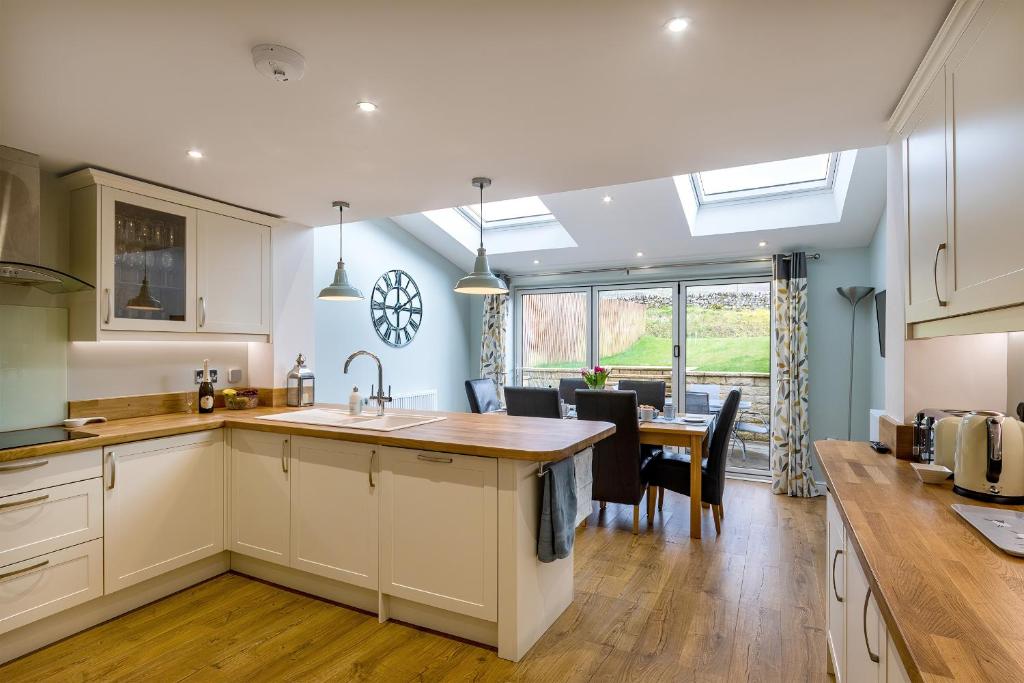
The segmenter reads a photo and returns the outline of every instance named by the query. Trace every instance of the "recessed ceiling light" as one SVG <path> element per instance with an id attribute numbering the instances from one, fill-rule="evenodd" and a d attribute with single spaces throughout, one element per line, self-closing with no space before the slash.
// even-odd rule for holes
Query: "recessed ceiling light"
<path id="1" fill-rule="evenodd" d="M 612 202 L 613 201 L 613 197 L 609 195 L 605 195 L 602 199 L 602 203 L 608 204 Z"/>
<path id="2" fill-rule="evenodd" d="M 636 255 L 637 257 L 641 257 L 644 255 L 642 251 L 638 251 L 637 253 L 636 251 Z"/>
<path id="3" fill-rule="evenodd" d="M 361 101 L 357 103 L 358 110 L 369 113 L 374 112 L 378 109 L 377 105 L 371 102 L 367 101 Z"/>
<path id="4" fill-rule="evenodd" d="M 192 149 L 187 152 L 189 157 L 195 159 L 199 159 L 203 158 L 203 154 L 200 150 L 196 149 Z"/>
<path id="5" fill-rule="evenodd" d="M 533 262 L 534 265 L 538 265 L 540 264 L 540 260 L 534 259 Z"/>
<path id="6" fill-rule="evenodd" d="M 680 17 L 676 17 L 668 21 L 665 25 L 666 29 L 671 32 L 678 33 L 686 30 L 690 23 L 688 19 Z"/>
<path id="7" fill-rule="evenodd" d="M 763 247 L 762 248 L 767 246 L 767 242 L 765 241 L 760 241 L 758 244 L 759 247 Z"/>

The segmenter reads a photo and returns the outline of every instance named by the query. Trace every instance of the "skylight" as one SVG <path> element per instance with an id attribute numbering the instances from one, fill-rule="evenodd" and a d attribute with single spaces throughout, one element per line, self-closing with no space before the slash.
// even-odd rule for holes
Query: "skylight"
<path id="1" fill-rule="evenodd" d="M 483 208 L 485 230 L 490 229 L 510 228 L 538 224 L 555 222 L 556 219 L 540 198 L 536 196 L 529 196 L 520 198 L 490 202 L 485 202 Z M 459 211 L 475 224 L 478 224 L 480 217 L 480 208 L 479 204 L 460 207 Z"/>
<path id="2" fill-rule="evenodd" d="M 834 153 L 810 156 L 695 173 L 690 175 L 699 204 L 705 204 L 748 199 L 759 199 L 797 193 L 832 189 L 838 155 Z"/>

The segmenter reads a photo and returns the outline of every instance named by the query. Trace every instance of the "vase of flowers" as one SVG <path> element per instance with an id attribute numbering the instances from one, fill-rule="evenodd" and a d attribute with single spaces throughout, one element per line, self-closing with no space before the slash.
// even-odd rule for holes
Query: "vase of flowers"
<path id="1" fill-rule="evenodd" d="M 596 390 L 604 389 L 611 370 L 610 368 L 605 368 L 597 364 L 592 368 L 582 368 L 581 375 L 585 383 L 589 389 Z"/>

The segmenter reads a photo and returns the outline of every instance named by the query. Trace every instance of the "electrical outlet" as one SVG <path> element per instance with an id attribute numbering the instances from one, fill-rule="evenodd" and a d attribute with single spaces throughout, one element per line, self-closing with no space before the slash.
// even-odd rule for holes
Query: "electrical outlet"
<path id="1" fill-rule="evenodd" d="M 200 384 L 202 381 L 203 372 L 202 369 L 195 369 L 194 382 L 196 384 Z M 218 380 L 218 371 L 212 368 L 209 370 L 211 381 L 212 383 L 216 384 Z"/>

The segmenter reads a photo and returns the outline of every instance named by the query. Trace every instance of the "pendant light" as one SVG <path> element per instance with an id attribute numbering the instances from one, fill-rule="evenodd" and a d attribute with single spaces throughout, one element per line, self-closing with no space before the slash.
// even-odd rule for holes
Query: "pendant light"
<path id="1" fill-rule="evenodd" d="M 318 298 L 322 300 L 337 301 L 356 301 L 365 299 L 362 292 L 357 288 L 349 283 L 342 255 L 343 240 L 342 235 L 342 216 L 344 208 L 350 208 L 349 203 L 342 201 L 336 201 L 331 205 L 339 209 L 339 258 L 332 283 L 319 292 Z"/>
<path id="2" fill-rule="evenodd" d="M 159 300 L 155 299 L 151 293 L 148 278 L 148 252 L 144 252 L 144 277 L 139 290 L 135 297 L 131 298 L 125 305 L 125 309 L 145 311 L 159 311 L 163 309 L 162 304 Z"/>
<path id="3" fill-rule="evenodd" d="M 478 250 L 473 272 L 460 279 L 455 286 L 454 291 L 466 294 L 488 295 L 493 294 L 508 294 L 508 289 L 504 281 L 492 272 L 483 243 L 484 220 L 483 215 L 483 189 L 491 185 L 491 179 L 483 177 L 472 178 L 472 184 L 480 190 L 480 209 L 479 213 L 480 227 L 480 245 Z"/>

